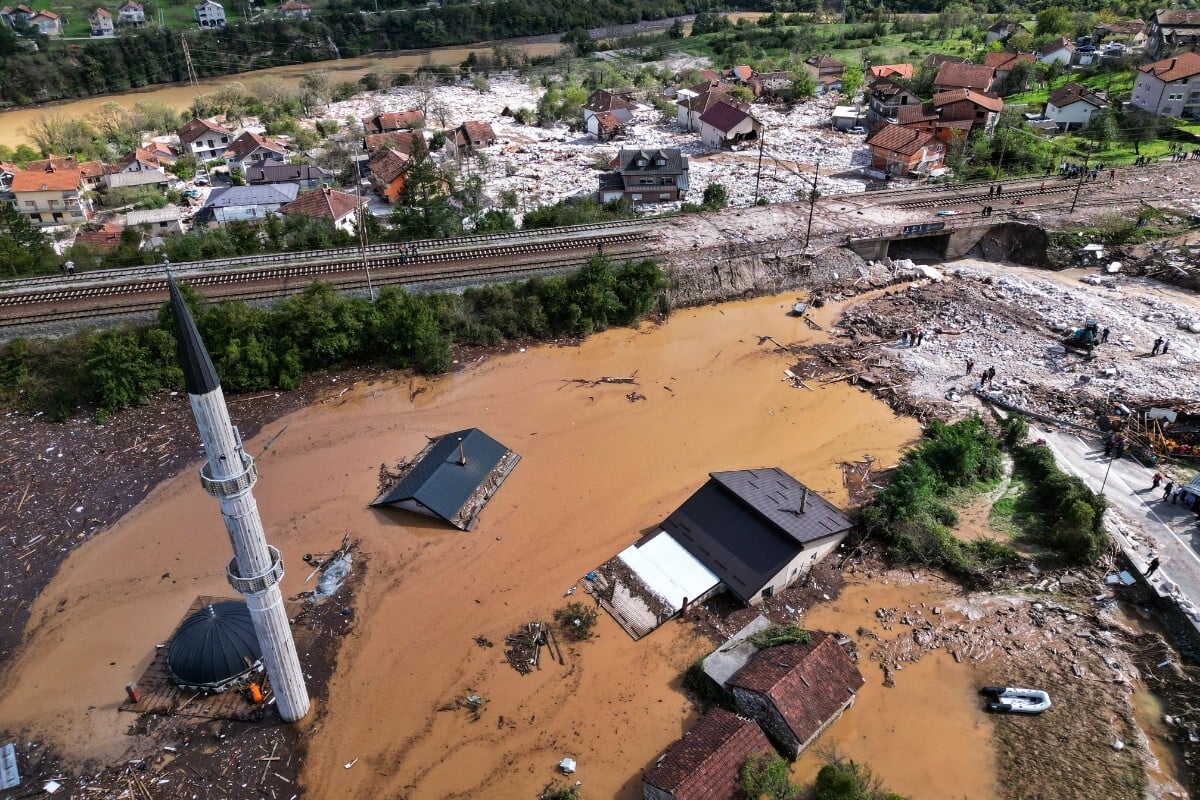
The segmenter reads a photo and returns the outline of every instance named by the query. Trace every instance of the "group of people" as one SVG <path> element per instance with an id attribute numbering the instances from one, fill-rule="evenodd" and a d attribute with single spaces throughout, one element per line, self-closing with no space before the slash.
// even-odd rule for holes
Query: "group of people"
<path id="1" fill-rule="evenodd" d="M 1091 180 L 1097 180 L 1099 175 L 1104 171 L 1105 165 L 1102 163 L 1095 165 L 1089 169 L 1085 164 L 1078 164 L 1064 161 L 1060 163 L 1058 172 L 1061 177 L 1069 179 L 1074 178 L 1088 177 Z M 1110 180 L 1115 179 L 1115 169 L 1109 168 L 1109 174 Z"/>
<path id="2" fill-rule="evenodd" d="M 420 251 L 416 245 L 411 245 L 402 243 L 399 247 L 399 251 L 401 264 L 405 264 L 410 258 L 414 259 L 419 255 Z"/>
<path id="3" fill-rule="evenodd" d="M 1153 475 L 1151 490 L 1156 490 L 1166 480 L 1163 490 L 1162 501 L 1173 505 L 1181 504 L 1186 508 L 1191 509 L 1196 506 L 1197 497 L 1189 492 L 1185 492 L 1182 485 L 1177 485 L 1175 481 L 1167 478 L 1160 472 L 1157 472 Z"/>
<path id="4" fill-rule="evenodd" d="M 906 330 L 902 332 L 902 345 L 915 347 L 922 345 L 927 334 L 924 330 L 919 328 L 915 328 L 910 330 Z"/>
<path id="5" fill-rule="evenodd" d="M 1164 340 L 1161 336 L 1156 338 L 1153 344 L 1151 355 L 1154 356 L 1161 354 L 1168 354 L 1170 344 L 1169 340 Z"/>

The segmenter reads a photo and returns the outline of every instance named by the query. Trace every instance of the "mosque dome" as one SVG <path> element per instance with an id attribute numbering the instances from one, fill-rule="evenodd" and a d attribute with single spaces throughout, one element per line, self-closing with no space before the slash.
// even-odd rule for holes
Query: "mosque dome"
<path id="1" fill-rule="evenodd" d="M 246 603 L 236 600 L 224 600 L 207 606 L 189 616 L 180 626 L 170 646 L 167 661 L 172 680 L 182 688 L 200 691 L 222 691 L 245 678 L 248 674 L 262 670 L 262 653 Z"/>

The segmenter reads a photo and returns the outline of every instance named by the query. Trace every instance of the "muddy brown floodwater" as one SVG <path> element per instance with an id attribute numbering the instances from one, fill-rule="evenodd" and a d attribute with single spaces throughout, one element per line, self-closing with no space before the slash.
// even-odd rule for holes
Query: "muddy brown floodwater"
<path id="1" fill-rule="evenodd" d="M 697 712 L 679 687 L 682 672 L 712 645 L 685 625 L 671 624 L 635 643 L 602 614 L 594 641 L 566 647 L 566 666 L 543 660 L 542 669 L 521 677 L 503 661 L 503 637 L 530 620 L 549 619 L 579 577 L 632 542 L 703 483 L 709 471 L 778 464 L 837 504 L 846 502 L 838 463 L 871 454 L 887 467 L 919 430 L 865 393 L 841 383 L 806 392 L 780 380 L 789 360 L 758 340 L 760 333 L 785 341 L 825 337 L 785 314 L 795 297 L 782 296 L 679 312 L 663 325 L 605 332 L 576 347 L 543 346 L 474 362 L 441 379 L 368 382 L 267 426 L 248 448 L 258 454 L 267 438 L 287 428 L 258 461 L 262 477 L 255 491 L 269 536 L 288 561 L 283 593 L 290 597 L 304 589 L 303 553 L 331 550 L 348 530 L 369 556 L 369 568 L 350 603 L 354 620 L 328 693 L 301 725 L 309 744 L 302 780 L 309 797 L 530 797 L 555 778 L 555 764 L 566 755 L 575 758 L 589 797 L 639 798 L 641 773 L 693 722 Z M 223 574 L 229 548 L 217 508 L 189 472 L 164 484 L 115 526 L 74 551 L 33 607 L 27 638 L 8 674 L 0 720 L 50 741 L 75 759 L 119 757 L 131 740 L 123 734 L 130 719 L 117 711 L 126 681 L 136 678 L 197 594 L 229 594 Z M 864 753 L 888 785 L 923 796 L 984 796 L 993 779 L 985 724 L 965 706 L 935 708 L 933 692 L 968 680 L 937 654 L 897 674 L 896 689 L 882 689 L 871 664 L 860 703 L 833 730 L 848 752 Z M 524 457 L 469 534 L 398 512 L 371 511 L 380 465 L 417 453 L 426 436 L 477 425 Z M 566 380 L 637 374 L 638 385 L 583 386 Z M 487 699 L 477 718 L 454 704 L 471 693 Z M 808 622 L 845 627 L 835 611 L 817 609 Z M 828 306 L 816 318 L 827 326 L 838 310 Z M 497 648 L 477 647 L 475 636 L 486 636 Z M 632 388 L 645 400 L 626 399 Z"/>

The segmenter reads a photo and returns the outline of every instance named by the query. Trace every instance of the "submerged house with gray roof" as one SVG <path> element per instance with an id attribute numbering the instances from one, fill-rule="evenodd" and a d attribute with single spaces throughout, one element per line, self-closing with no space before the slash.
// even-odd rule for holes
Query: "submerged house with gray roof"
<path id="1" fill-rule="evenodd" d="M 381 494 L 371 503 L 372 507 L 391 507 L 441 519 L 462 530 L 471 530 L 475 525 L 481 510 L 518 462 L 521 457 L 478 429 L 472 428 L 451 433 L 432 439 L 410 464 L 402 468 L 395 484 Z"/>

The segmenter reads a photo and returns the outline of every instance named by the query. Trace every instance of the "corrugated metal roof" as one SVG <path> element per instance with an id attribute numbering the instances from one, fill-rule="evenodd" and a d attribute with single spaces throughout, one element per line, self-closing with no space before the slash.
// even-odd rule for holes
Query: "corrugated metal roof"
<path id="1" fill-rule="evenodd" d="M 277 204 L 281 205 L 293 201 L 299 193 L 299 186 L 295 184 L 282 183 L 276 184 L 249 186 L 236 186 L 214 189 L 205 204 L 205 208 L 220 208 L 240 206 L 251 206 Z"/>
<path id="2" fill-rule="evenodd" d="M 443 435 L 436 440 L 417 464 L 396 486 L 372 503 L 373 507 L 398 506 L 405 502 L 415 501 L 440 518 L 455 524 L 455 518 L 489 476 L 510 452 L 508 448 L 476 428 L 472 428 Z M 459 438 L 466 463 L 460 461 Z"/>

